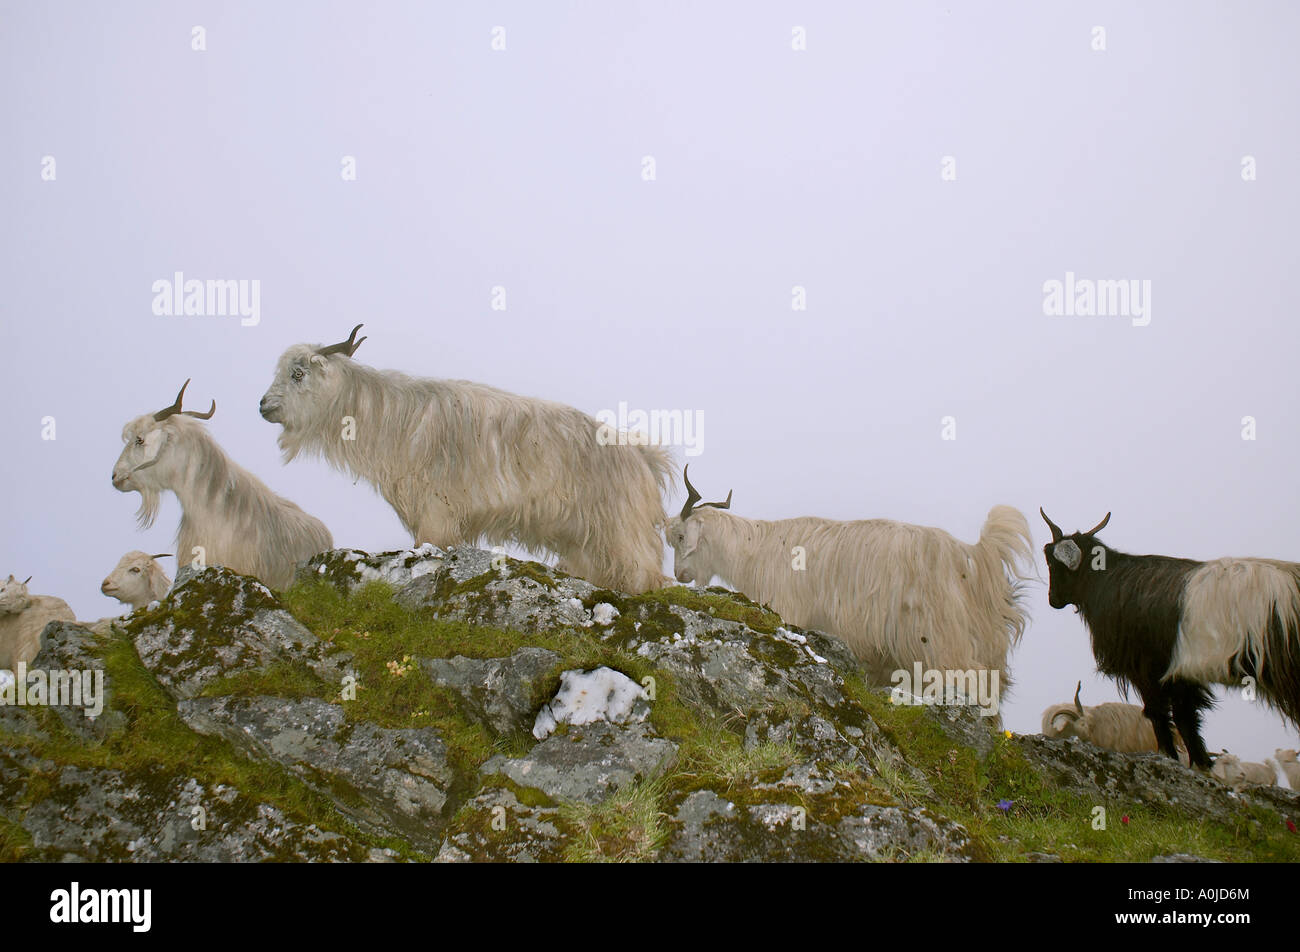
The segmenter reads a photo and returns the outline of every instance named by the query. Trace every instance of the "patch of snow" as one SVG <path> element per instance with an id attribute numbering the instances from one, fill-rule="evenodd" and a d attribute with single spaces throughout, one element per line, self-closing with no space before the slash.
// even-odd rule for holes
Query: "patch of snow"
<path id="1" fill-rule="evenodd" d="M 594 606 L 592 610 L 592 619 L 595 624 L 604 626 L 612 624 L 614 620 L 618 617 L 620 613 L 616 607 L 609 603 L 601 602 Z"/>
<path id="2" fill-rule="evenodd" d="M 546 738 L 562 723 L 578 726 L 599 721 L 622 723 L 630 721 L 644 721 L 649 712 L 642 687 L 622 673 L 605 666 L 589 672 L 569 670 L 562 673 L 560 687 L 554 698 L 542 708 L 536 719 L 532 733 L 539 740 Z"/>

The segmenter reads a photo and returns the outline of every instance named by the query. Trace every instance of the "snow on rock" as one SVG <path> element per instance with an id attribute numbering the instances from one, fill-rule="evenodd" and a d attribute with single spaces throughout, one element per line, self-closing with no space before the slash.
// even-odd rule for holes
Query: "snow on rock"
<path id="1" fill-rule="evenodd" d="M 540 710 L 532 731 L 535 738 L 546 739 L 561 723 L 577 726 L 603 721 L 615 723 L 640 722 L 645 720 L 649 713 L 649 704 L 645 699 L 642 687 L 622 673 L 604 666 L 592 671 L 569 670 L 562 673 L 560 687 L 555 697 Z"/>

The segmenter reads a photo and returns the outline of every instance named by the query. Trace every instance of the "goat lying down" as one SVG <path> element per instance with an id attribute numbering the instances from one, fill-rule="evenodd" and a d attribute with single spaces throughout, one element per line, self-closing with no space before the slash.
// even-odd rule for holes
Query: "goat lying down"
<path id="1" fill-rule="evenodd" d="M 66 602 L 54 596 L 31 595 L 27 587 L 30 577 L 22 582 L 17 581 L 13 575 L 9 575 L 7 580 L 0 584 L 0 669 L 14 670 L 19 663 L 30 663 L 40 650 L 42 632 L 50 622 L 59 621 L 75 622 L 75 614 Z"/>
<path id="2" fill-rule="evenodd" d="M 1216 757 L 1211 771 L 1212 775 L 1238 791 L 1249 785 L 1274 786 L 1277 781 L 1274 762 L 1270 759 L 1266 763 L 1244 762 L 1234 755 L 1224 752 Z"/>
<path id="3" fill-rule="evenodd" d="M 1274 757 L 1286 778 L 1289 786 L 1293 790 L 1300 791 L 1300 765 L 1297 761 L 1298 752 L 1293 749 L 1276 749 Z"/>
<path id="4" fill-rule="evenodd" d="M 1099 747 L 1120 752 L 1157 752 L 1159 748 L 1153 724 L 1144 714 L 1142 708 L 1136 705 L 1114 702 L 1085 707 L 1080 702 L 1081 680 L 1077 685 L 1073 703 L 1055 705 L 1045 710 L 1042 717 L 1042 735 L 1056 738 L 1077 737 Z M 1180 761 L 1187 765 L 1190 760 L 1181 738 L 1175 730 L 1175 741 Z"/>
<path id="5" fill-rule="evenodd" d="M 1174 758 L 1173 726 L 1181 732 L 1193 765 L 1207 770 L 1212 765 L 1200 733 L 1202 711 L 1212 707 L 1211 684 L 1242 686 L 1248 677 L 1257 686 L 1260 697 L 1294 723 L 1300 723 L 1300 564 L 1265 559 L 1227 558 L 1205 562 L 1154 555 L 1134 556 L 1109 548 L 1095 536 L 1109 521 L 1110 513 L 1092 530 L 1067 535 L 1039 509 L 1053 536 L 1044 549 L 1050 576 L 1049 602 L 1054 609 L 1074 604 L 1088 629 L 1098 670 L 1139 691 L 1162 752 Z"/>
<path id="6" fill-rule="evenodd" d="M 121 492 L 139 491 L 142 500 L 137 516 L 142 527 L 150 526 L 156 517 L 162 492 L 170 489 L 177 497 L 183 510 L 177 538 L 177 560 L 187 565 L 201 553 L 204 565 L 222 565 L 238 573 L 254 576 L 273 589 L 286 589 L 294 578 L 296 563 L 333 547 L 332 536 L 322 522 L 270 490 L 262 481 L 230 459 L 199 420 L 209 420 L 215 412 L 215 400 L 207 413 L 181 410 L 187 379 L 173 405 L 155 413 L 142 415 L 127 423 L 122 434 L 125 446 L 113 469 L 112 484 Z"/>
<path id="7" fill-rule="evenodd" d="M 166 554 L 150 555 L 137 549 L 123 555 L 114 569 L 101 583 L 101 594 L 114 598 L 136 610 L 143 608 L 153 601 L 161 600 L 171 588 L 171 581 L 157 560 L 170 556 Z"/>
<path id="8" fill-rule="evenodd" d="M 662 493 L 671 481 L 670 457 L 664 448 L 608 439 L 608 427 L 580 410 L 557 403 L 518 395 L 473 382 L 412 377 L 395 371 L 374 369 L 351 359 L 363 340 L 356 340 L 357 324 L 348 340 L 325 347 L 300 344 L 286 350 L 259 407 L 264 419 L 283 426 L 278 440 L 287 463 L 300 454 L 317 455 L 339 470 L 370 482 L 392 507 L 417 544 L 516 543 L 532 550 L 558 553 L 561 569 L 603 586 L 635 594 L 663 586 Z"/>
<path id="9" fill-rule="evenodd" d="M 1019 597 L 1020 563 L 1030 560 L 1030 540 L 1025 516 L 1009 506 L 996 506 L 989 512 L 977 544 L 965 544 L 942 530 L 879 519 L 847 522 L 808 517 L 769 521 L 747 519 L 727 511 L 731 501 L 704 504 L 686 476 L 688 499 L 679 516 L 668 521 L 667 538 L 674 551 L 675 574 L 679 582 L 706 585 L 716 576 L 796 625 L 823 630 L 842 638 L 864 662 L 872 681 L 888 683 L 894 671 L 911 669 L 917 661 L 929 670 L 997 670 L 1003 688 L 1009 683 L 1007 654 L 1022 634 L 1027 620 Z"/>

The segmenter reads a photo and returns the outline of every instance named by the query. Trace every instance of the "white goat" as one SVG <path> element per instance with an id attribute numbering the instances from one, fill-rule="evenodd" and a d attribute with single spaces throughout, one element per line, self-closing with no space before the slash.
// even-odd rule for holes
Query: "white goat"
<path id="1" fill-rule="evenodd" d="M 675 575 L 680 582 L 707 585 L 715 576 L 797 625 L 826 631 L 848 642 L 875 682 L 887 683 L 895 670 L 910 670 L 917 661 L 930 670 L 997 670 L 1003 688 L 1008 684 L 1007 655 L 1024 631 L 1026 617 L 1020 602 L 1018 580 L 1026 577 L 1016 565 L 1030 559 L 1030 538 L 1025 516 L 1009 506 L 996 506 L 990 511 L 977 544 L 964 544 L 943 530 L 877 519 L 847 522 L 808 517 L 772 521 L 748 520 L 727 511 L 731 502 L 697 504 L 701 497 L 687 479 L 688 499 L 679 516 L 668 521 L 667 538 L 675 553 Z"/>
<path id="2" fill-rule="evenodd" d="M 1297 761 L 1298 752 L 1295 750 L 1275 749 L 1275 759 L 1286 778 L 1290 789 L 1300 791 L 1300 765 Z"/>
<path id="3" fill-rule="evenodd" d="M 264 418 L 283 427 L 278 441 L 287 463 L 301 453 L 322 457 L 335 468 L 371 483 L 394 510 L 417 544 L 431 543 L 440 547 L 485 540 L 493 545 L 513 541 L 529 549 L 558 553 L 561 569 L 603 586 L 637 594 L 663 585 L 661 527 L 665 518 L 661 495 L 671 480 L 669 455 L 660 447 L 627 444 L 591 416 L 562 404 L 511 394 L 479 383 L 410 377 L 395 371 L 381 371 L 353 361 L 358 325 L 346 341 L 326 347 L 295 345 L 285 352 L 259 408 Z"/>
<path id="4" fill-rule="evenodd" d="M 137 610 L 154 601 L 162 599 L 170 589 L 171 580 L 156 559 L 169 557 L 168 554 L 150 555 L 137 549 L 125 554 L 101 585 L 101 592 Z"/>
<path id="5" fill-rule="evenodd" d="M 182 564 L 201 554 L 204 565 L 219 565 L 255 577 L 271 588 L 284 589 L 294 580 L 295 563 L 332 548 L 332 536 L 322 522 L 271 491 L 261 480 L 229 459 L 203 425 L 190 417 L 207 420 L 215 413 L 215 400 L 207 414 L 180 410 L 188 379 L 171 407 L 129 421 L 123 431 L 124 448 L 113 470 L 113 486 L 122 492 L 138 491 L 142 499 L 138 517 L 142 528 L 153 524 L 163 490 L 173 491 L 183 508 L 178 534 L 177 558 Z"/>
<path id="6" fill-rule="evenodd" d="M 1159 748 L 1153 725 L 1139 705 L 1111 702 L 1085 707 L 1080 702 L 1081 680 L 1077 685 L 1073 703 L 1053 705 L 1042 713 L 1042 735 L 1055 738 L 1077 737 L 1099 747 L 1120 752 L 1157 752 Z M 1175 729 L 1174 739 L 1179 759 L 1185 766 L 1189 763 L 1186 748 Z"/>
<path id="7" fill-rule="evenodd" d="M 1218 755 L 1211 769 L 1211 774 L 1236 790 L 1240 790 L 1249 784 L 1272 786 L 1276 784 L 1276 776 L 1275 765 L 1271 758 L 1264 763 L 1244 762 L 1231 753 L 1223 752 Z"/>
<path id="8" fill-rule="evenodd" d="M 19 662 L 30 663 L 40 650 L 42 632 L 50 622 L 59 621 L 75 622 L 75 614 L 65 601 L 54 596 L 31 595 L 26 584 L 29 579 L 19 582 L 11 575 L 0 586 L 0 669 L 14 670 Z"/>

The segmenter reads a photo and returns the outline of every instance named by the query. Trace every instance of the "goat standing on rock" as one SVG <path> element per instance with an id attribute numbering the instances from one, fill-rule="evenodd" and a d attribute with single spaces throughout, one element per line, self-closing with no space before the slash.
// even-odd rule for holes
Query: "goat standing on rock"
<path id="1" fill-rule="evenodd" d="M 1240 686 L 1249 677 L 1264 700 L 1294 722 L 1300 722 L 1300 564 L 1262 559 L 1228 558 L 1205 562 L 1154 555 L 1133 556 L 1106 547 L 1095 535 L 1108 524 L 1110 513 L 1092 530 L 1067 535 L 1039 509 L 1053 536 L 1044 549 L 1049 571 L 1049 603 L 1056 610 L 1073 604 L 1087 625 L 1098 670 L 1139 691 L 1163 754 L 1176 758 L 1172 727 L 1175 723 L 1185 742 L 1192 765 L 1207 770 L 1212 764 L 1200 734 L 1202 712 L 1213 705 L 1209 684 Z"/>
<path id="2" fill-rule="evenodd" d="M 894 671 L 910 671 L 918 661 L 927 670 L 997 671 L 1003 688 L 1008 684 L 1007 655 L 1025 628 L 1025 615 L 1018 596 L 1019 561 L 1030 561 L 1030 540 L 1025 516 L 1009 506 L 995 506 L 989 513 L 976 545 L 964 543 L 942 530 L 879 519 L 844 522 L 808 517 L 771 521 L 751 520 L 728 512 L 731 500 L 705 504 L 687 477 L 688 498 L 679 517 L 670 520 L 666 535 L 675 555 L 675 573 L 679 582 L 707 585 L 715 575 L 796 625 L 823 630 L 843 639 L 865 663 L 872 681 L 888 684 Z M 807 565 L 796 565 L 797 549 L 802 551 Z"/>
<path id="3" fill-rule="evenodd" d="M 474 382 L 417 378 L 355 362 L 357 324 L 347 341 L 325 347 L 303 344 L 289 348 L 280 359 L 273 382 L 261 400 L 260 411 L 265 420 L 283 425 L 278 441 L 287 463 L 301 453 L 323 457 L 334 468 L 369 481 L 392 507 L 417 544 L 431 543 L 441 548 L 484 540 L 493 544 L 514 541 L 530 549 L 558 553 L 560 569 L 606 587 L 637 594 L 664 585 L 662 544 L 658 532 L 665 519 L 661 495 L 671 478 L 669 455 L 662 447 L 601 442 L 602 424 L 582 411 L 558 403 L 516 395 Z"/>
<path id="4" fill-rule="evenodd" d="M 183 564 L 202 550 L 204 565 L 222 565 L 233 571 L 254 576 L 273 589 L 285 589 L 293 582 L 296 563 L 333 547 L 332 536 L 323 523 L 268 488 L 263 482 L 229 458 L 199 421 L 210 419 L 215 412 L 215 400 L 207 413 L 181 410 L 187 379 L 173 405 L 155 413 L 142 415 L 126 424 L 122 435 L 125 446 L 113 469 L 112 484 L 120 492 L 138 491 L 142 499 L 137 515 L 142 528 L 155 520 L 163 490 L 174 492 L 183 508 L 178 534 L 177 560 Z"/>

